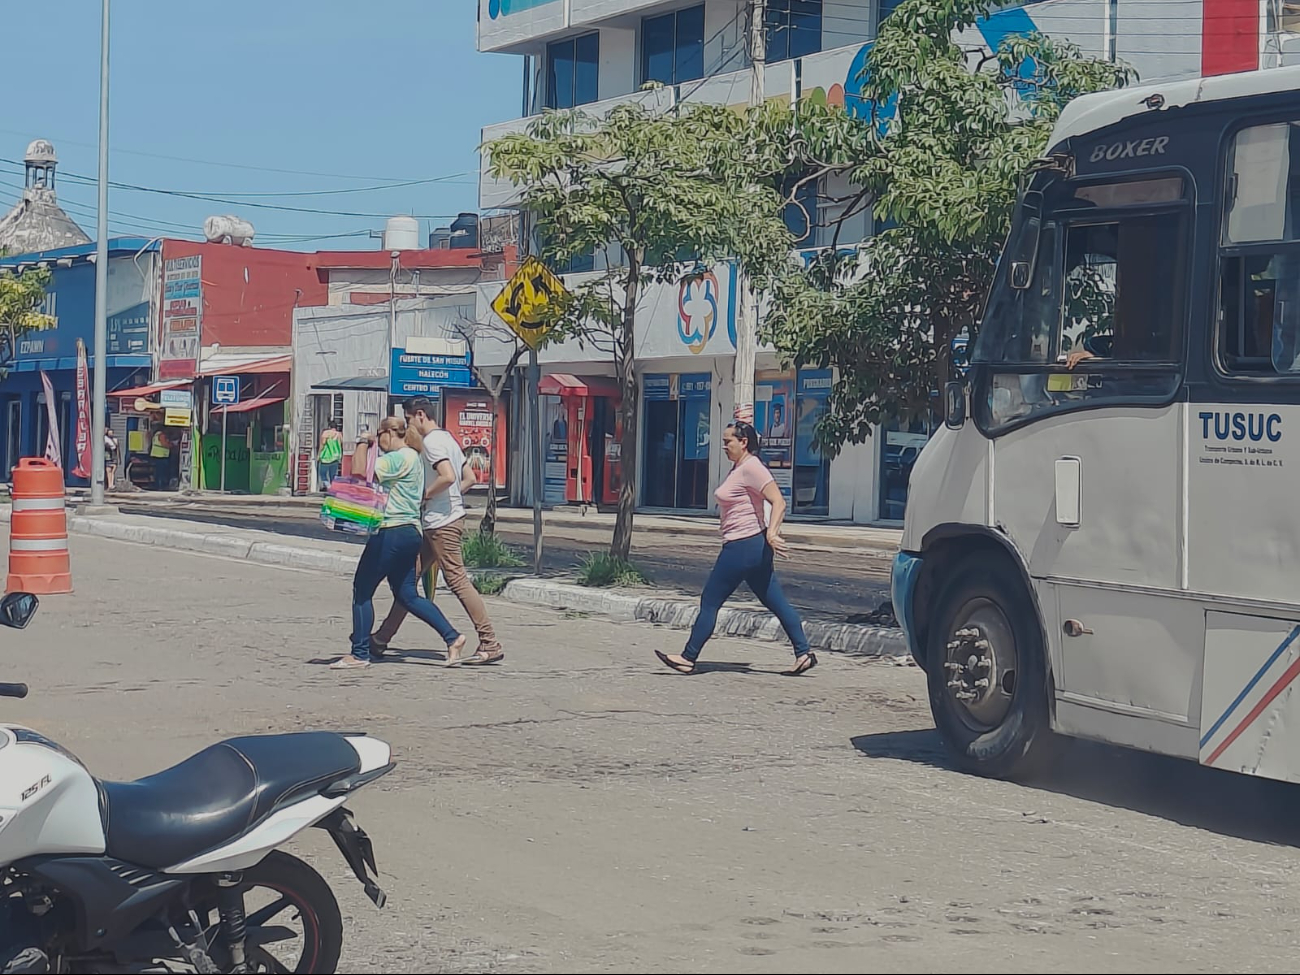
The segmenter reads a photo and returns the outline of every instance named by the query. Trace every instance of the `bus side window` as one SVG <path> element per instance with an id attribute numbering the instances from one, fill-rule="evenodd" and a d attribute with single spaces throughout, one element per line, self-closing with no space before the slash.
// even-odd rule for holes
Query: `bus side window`
<path id="1" fill-rule="evenodd" d="M 1287 122 L 1247 127 L 1234 136 L 1228 157 L 1229 175 L 1220 257 L 1218 352 L 1222 368 L 1232 374 L 1267 376 L 1300 374 L 1300 124 Z"/>

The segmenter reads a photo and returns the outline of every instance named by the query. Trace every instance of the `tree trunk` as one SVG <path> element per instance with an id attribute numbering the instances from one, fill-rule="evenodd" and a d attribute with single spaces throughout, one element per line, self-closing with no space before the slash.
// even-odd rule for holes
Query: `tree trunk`
<path id="1" fill-rule="evenodd" d="M 622 431 L 620 441 L 620 458 L 622 477 L 614 532 L 610 551 L 613 557 L 627 561 L 630 554 L 637 492 L 638 400 L 638 382 L 635 366 L 635 336 L 636 308 L 639 298 L 640 254 L 630 254 L 620 330 L 614 341 L 614 356 L 621 397 L 619 410 L 622 420 Z"/>

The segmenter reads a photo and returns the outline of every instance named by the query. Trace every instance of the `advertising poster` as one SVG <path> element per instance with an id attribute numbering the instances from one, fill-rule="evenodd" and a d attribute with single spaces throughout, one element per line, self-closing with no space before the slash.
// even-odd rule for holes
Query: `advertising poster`
<path id="1" fill-rule="evenodd" d="M 165 262 L 162 309 L 162 333 L 159 354 L 159 379 L 193 379 L 198 370 L 202 308 L 201 256 L 169 259 Z"/>
<path id="2" fill-rule="evenodd" d="M 540 396 L 540 409 L 545 457 L 543 471 L 543 503 L 550 505 L 564 505 L 567 500 L 568 437 L 567 406 L 559 396 Z"/>
<path id="3" fill-rule="evenodd" d="M 756 378 L 755 425 L 762 442 L 761 455 L 764 462 L 770 469 L 778 486 L 789 504 L 792 499 L 795 432 L 795 377 L 793 373 L 759 373 Z"/>
<path id="4" fill-rule="evenodd" d="M 495 471 L 496 488 L 502 489 L 506 486 L 505 421 L 503 414 L 497 417 L 494 430 L 491 398 L 482 394 L 444 390 L 445 406 L 444 427 L 461 447 L 475 472 L 478 485 L 486 486 L 488 482 L 490 454 Z"/>

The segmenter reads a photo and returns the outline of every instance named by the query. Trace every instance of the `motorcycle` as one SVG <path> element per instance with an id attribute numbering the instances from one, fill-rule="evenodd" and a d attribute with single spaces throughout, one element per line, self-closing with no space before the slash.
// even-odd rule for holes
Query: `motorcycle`
<path id="1" fill-rule="evenodd" d="M 135 782 L 100 781 L 68 750 L 35 731 L 0 723 L 0 973 L 124 973 L 171 972 L 228 973 L 336 973 L 342 945 L 342 914 L 329 884 L 306 863 L 277 849 L 310 827 L 327 831 L 372 902 L 381 909 L 387 898 L 371 876 L 378 873 L 372 843 L 345 805 L 350 796 L 394 769 L 389 744 L 362 734 L 307 733 L 236 738 L 214 745 L 170 769 Z M 16 593 L 0 599 L 0 626 L 22 630 L 38 611 L 36 596 Z M 26 685 L 0 683 L 0 697 L 26 698 Z"/>

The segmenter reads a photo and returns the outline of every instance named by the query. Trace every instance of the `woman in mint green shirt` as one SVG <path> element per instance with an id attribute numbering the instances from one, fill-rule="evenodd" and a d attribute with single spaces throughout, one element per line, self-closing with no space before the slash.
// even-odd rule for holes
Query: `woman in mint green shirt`
<path id="1" fill-rule="evenodd" d="M 418 453 L 405 444 L 406 424 L 402 418 L 388 417 L 380 423 L 377 441 L 381 454 L 375 466 L 374 477 L 390 493 L 380 530 L 368 540 L 360 560 L 353 582 L 353 623 L 351 653 L 333 665 L 333 669 L 344 670 L 370 667 L 371 658 L 371 634 L 374 623 L 373 597 L 381 581 L 387 579 L 396 599 L 411 613 L 435 629 L 448 646 L 450 660 L 458 657 L 466 641 L 432 602 L 418 593 L 416 563 L 421 547 L 420 512 L 424 489 L 424 464 Z M 372 440 L 366 436 L 358 442 L 353 469 L 365 470 Z"/>

